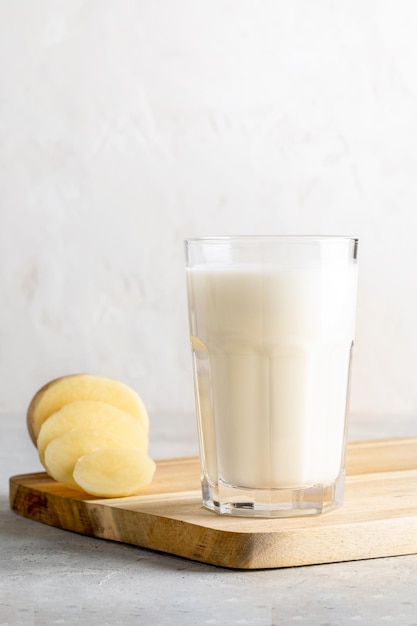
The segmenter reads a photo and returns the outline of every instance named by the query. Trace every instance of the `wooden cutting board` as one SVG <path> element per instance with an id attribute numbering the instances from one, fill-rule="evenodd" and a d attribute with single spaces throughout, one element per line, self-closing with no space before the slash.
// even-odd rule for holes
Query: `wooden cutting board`
<path id="1" fill-rule="evenodd" d="M 91 536 L 118 541 L 223 567 L 243 569 L 273 568 L 325 563 L 417 553 L 417 437 L 398 439 L 369 441 L 349 444 L 347 458 L 346 500 L 342 508 L 320 516 L 280 519 L 254 519 L 220 516 L 204 509 L 201 502 L 198 458 L 190 458 L 159 461 L 153 483 L 138 496 L 113 499 L 95 498 L 67 488 L 51 479 L 44 473 L 15 476 L 10 479 L 10 507 L 16 513 L 53 526 Z"/>

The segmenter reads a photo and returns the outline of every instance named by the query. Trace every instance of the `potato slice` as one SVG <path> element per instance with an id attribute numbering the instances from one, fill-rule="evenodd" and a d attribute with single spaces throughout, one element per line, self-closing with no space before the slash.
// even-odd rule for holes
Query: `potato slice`
<path id="1" fill-rule="evenodd" d="M 78 400 L 91 400 L 105 402 L 128 413 L 141 420 L 146 430 L 149 430 L 149 418 L 144 403 L 136 392 L 124 383 L 113 379 L 91 374 L 73 374 L 58 378 L 44 385 L 35 395 L 29 405 L 27 413 L 27 425 L 30 436 L 35 446 L 42 425 L 46 419 L 59 410 L 65 405 Z"/>
<path id="2" fill-rule="evenodd" d="M 122 497 L 135 494 L 151 482 L 156 466 L 153 460 L 139 451 L 132 449 L 101 448 L 79 458 L 74 468 L 73 477 L 76 483 L 85 491 L 90 494 L 101 497 Z"/>
<path id="3" fill-rule="evenodd" d="M 142 422 L 130 414 L 104 402 L 88 400 L 79 400 L 66 405 L 45 420 L 41 426 L 37 440 L 37 445 L 40 461 L 48 471 L 45 462 L 45 452 L 48 445 L 66 432 L 76 429 L 82 429 L 105 434 L 109 440 L 120 441 L 125 441 L 127 447 L 137 448 L 146 454 L 148 447 L 148 434 Z"/>
<path id="4" fill-rule="evenodd" d="M 99 432 L 87 429 L 67 431 L 46 446 L 44 462 L 46 470 L 51 477 L 67 486 L 79 489 L 79 487 L 73 478 L 73 473 L 75 465 L 79 458 L 95 450 L 105 447 L 112 447 L 113 449 L 131 447 L 128 434 L 119 433 L 119 436 L 110 436 L 105 432 Z"/>

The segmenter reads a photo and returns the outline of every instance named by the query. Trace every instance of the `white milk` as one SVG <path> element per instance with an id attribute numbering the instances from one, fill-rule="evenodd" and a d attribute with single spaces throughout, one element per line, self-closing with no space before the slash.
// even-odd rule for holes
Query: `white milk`
<path id="1" fill-rule="evenodd" d="M 291 269 L 282 270 L 237 265 L 234 269 L 197 267 L 187 270 L 191 327 L 201 423 L 200 443 L 209 481 L 251 488 L 290 488 L 332 483 L 340 473 L 344 436 L 350 354 L 353 340 L 356 269 L 354 265 L 340 267 L 336 265 L 325 269 Z"/>

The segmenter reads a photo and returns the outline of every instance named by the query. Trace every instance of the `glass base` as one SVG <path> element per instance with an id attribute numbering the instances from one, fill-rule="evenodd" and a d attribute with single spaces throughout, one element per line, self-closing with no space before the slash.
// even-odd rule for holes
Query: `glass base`
<path id="1" fill-rule="evenodd" d="M 333 484 L 318 484 L 306 487 L 296 488 L 262 489 L 255 489 L 241 488 L 225 484 L 211 485 L 203 478 L 202 487 L 203 505 L 208 509 L 218 514 L 244 517 L 276 518 L 317 515 L 336 509 L 343 504 L 345 476 L 342 472 Z"/>

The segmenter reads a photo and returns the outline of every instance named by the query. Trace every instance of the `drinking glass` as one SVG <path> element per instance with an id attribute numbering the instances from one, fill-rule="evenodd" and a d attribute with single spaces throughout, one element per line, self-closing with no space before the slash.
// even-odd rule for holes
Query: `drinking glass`
<path id="1" fill-rule="evenodd" d="M 188 239 L 185 243 L 188 304 L 201 468 L 202 498 L 204 506 L 220 514 L 253 517 L 279 517 L 322 513 L 341 505 L 343 501 L 350 371 L 354 334 L 356 301 L 358 240 L 350 237 L 308 236 L 241 236 Z"/>

